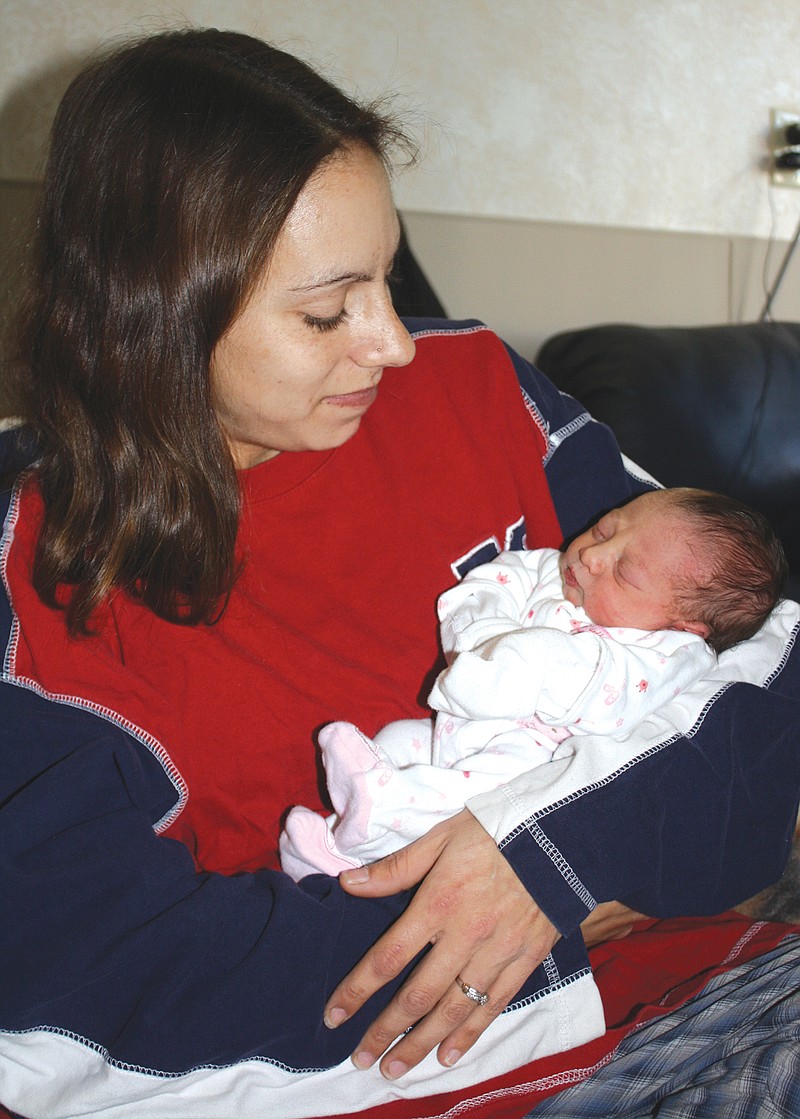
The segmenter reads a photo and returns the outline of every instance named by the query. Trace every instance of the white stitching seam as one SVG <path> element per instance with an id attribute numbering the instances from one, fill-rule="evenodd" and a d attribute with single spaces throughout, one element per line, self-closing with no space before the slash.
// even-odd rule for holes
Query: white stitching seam
<path id="1" fill-rule="evenodd" d="M 22 1030 L 10 1030 L 0 1031 L 0 1035 L 14 1037 L 40 1033 L 47 1033 L 77 1042 L 101 1056 L 106 1064 L 113 1068 L 143 1074 L 165 1080 L 182 1078 L 196 1072 L 206 1070 L 219 1070 L 238 1067 L 250 1063 L 266 1064 L 294 1074 L 319 1072 L 326 1071 L 325 1066 L 301 1068 L 295 1068 L 275 1059 L 259 1056 L 253 1056 L 224 1064 L 204 1063 L 176 1072 L 154 1069 L 113 1058 L 105 1047 L 87 1038 L 63 1028 L 43 1025 Z"/>

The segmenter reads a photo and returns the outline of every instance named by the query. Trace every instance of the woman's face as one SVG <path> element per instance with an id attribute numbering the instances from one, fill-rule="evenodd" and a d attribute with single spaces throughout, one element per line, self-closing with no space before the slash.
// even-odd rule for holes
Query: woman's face
<path id="1" fill-rule="evenodd" d="M 336 447 L 352 437 L 375 397 L 384 367 L 406 365 L 414 355 L 414 344 L 394 312 L 386 284 L 399 243 L 399 226 L 385 169 L 377 157 L 363 149 L 352 149 L 325 162 L 301 192 L 279 236 L 269 265 L 244 309 L 215 347 L 211 364 L 214 405 L 238 469 L 253 466 L 284 451 L 321 450 Z"/>

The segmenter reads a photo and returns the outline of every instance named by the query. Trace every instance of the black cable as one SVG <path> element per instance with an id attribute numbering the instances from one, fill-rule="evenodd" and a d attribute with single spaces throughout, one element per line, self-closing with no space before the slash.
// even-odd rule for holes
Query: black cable
<path id="1" fill-rule="evenodd" d="M 767 295 L 766 301 L 760 315 L 759 322 L 766 322 L 769 316 L 772 303 L 777 293 L 791 258 L 800 238 L 800 220 L 793 238 L 788 247 L 772 286 Z"/>

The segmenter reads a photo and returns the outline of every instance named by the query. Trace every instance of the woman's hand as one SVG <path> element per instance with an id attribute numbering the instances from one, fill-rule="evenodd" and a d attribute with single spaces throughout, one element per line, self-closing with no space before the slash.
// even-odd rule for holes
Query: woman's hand
<path id="1" fill-rule="evenodd" d="M 622 939 L 629 935 L 636 923 L 651 919 L 617 901 L 600 903 L 582 923 L 581 929 L 586 946 L 591 948 L 605 941 Z"/>
<path id="2" fill-rule="evenodd" d="M 375 897 L 391 895 L 423 881 L 408 909 L 339 985 L 328 1000 L 325 1021 L 332 1028 L 353 1015 L 372 994 L 397 975 L 421 949 L 433 945 L 365 1035 L 352 1058 L 357 1067 L 368 1068 L 385 1052 L 379 1069 L 387 1079 L 396 1079 L 421 1061 L 437 1045 L 440 1064 L 453 1065 L 504 1008 L 558 940 L 558 931 L 539 909 L 481 824 L 465 809 L 412 844 L 370 866 L 343 873 L 339 881 L 350 894 Z M 456 977 L 490 997 L 483 1007 L 467 997 L 456 984 Z M 415 1026 L 387 1052 L 388 1047 L 411 1026 Z"/>

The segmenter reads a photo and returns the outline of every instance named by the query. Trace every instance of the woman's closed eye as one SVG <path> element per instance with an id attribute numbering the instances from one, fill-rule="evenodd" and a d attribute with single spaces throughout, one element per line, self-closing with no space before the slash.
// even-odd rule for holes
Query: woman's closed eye
<path id="1" fill-rule="evenodd" d="M 309 314 L 303 314 L 303 322 L 312 329 L 319 332 L 324 332 L 336 330 L 349 316 L 345 307 L 336 314 L 328 317 L 316 316 Z"/>

